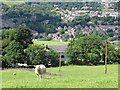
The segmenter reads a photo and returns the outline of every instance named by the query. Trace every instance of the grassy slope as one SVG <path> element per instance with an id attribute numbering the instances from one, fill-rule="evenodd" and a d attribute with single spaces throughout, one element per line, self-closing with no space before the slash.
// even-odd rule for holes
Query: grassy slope
<path id="1" fill-rule="evenodd" d="M 1 1 L 5 4 L 9 6 L 14 5 L 19 5 L 25 3 L 24 1 L 10 1 L 4 0 L 0 0 Z"/>
<path id="2" fill-rule="evenodd" d="M 2 87 L 5 88 L 38 88 L 118 88 L 118 65 L 108 65 L 108 72 L 106 76 L 104 73 L 104 66 L 102 65 L 100 66 L 65 66 L 61 68 L 61 72 L 59 73 L 58 70 L 59 69 L 58 67 L 54 68 L 47 68 L 47 70 L 48 72 L 63 74 L 65 75 L 64 77 L 56 76 L 50 76 L 46 75 L 44 80 L 35 80 L 37 79 L 35 74 L 34 73 L 34 72 L 18 70 L 8 70 L 2 71 Z M 15 76 L 15 80 L 12 74 L 14 73 L 12 72 L 16 72 L 18 74 Z"/>
<path id="3" fill-rule="evenodd" d="M 46 44 L 50 46 L 53 45 L 67 45 L 69 43 L 65 42 L 59 42 L 47 41 L 34 41 L 34 44 L 40 45 L 45 44 L 46 46 Z"/>

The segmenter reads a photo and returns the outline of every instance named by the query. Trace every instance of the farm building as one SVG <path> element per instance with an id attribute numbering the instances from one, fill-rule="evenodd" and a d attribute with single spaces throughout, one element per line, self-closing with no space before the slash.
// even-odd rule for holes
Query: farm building
<path id="1" fill-rule="evenodd" d="M 58 53 L 60 57 L 60 51 L 61 53 L 61 61 L 65 61 L 67 57 L 66 58 L 65 51 L 67 47 L 67 45 L 54 45 L 53 46 L 49 46 L 47 47 L 53 49 L 53 50 L 58 52 Z"/>

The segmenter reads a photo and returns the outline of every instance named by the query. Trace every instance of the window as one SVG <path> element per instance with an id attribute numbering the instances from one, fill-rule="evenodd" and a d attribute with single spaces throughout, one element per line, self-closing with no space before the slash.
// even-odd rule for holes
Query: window
<path id="1" fill-rule="evenodd" d="M 61 55 L 61 58 L 64 58 L 64 55 Z"/>

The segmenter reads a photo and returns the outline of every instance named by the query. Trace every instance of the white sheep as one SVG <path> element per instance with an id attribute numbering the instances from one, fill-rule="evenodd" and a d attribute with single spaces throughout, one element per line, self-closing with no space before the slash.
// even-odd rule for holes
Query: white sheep
<path id="1" fill-rule="evenodd" d="M 40 79 L 44 79 L 44 76 L 46 72 L 46 68 L 45 65 L 34 65 L 35 69 L 35 72 L 37 76 L 37 80 L 40 78 Z M 39 76 L 40 74 L 40 77 Z"/>
<path id="2" fill-rule="evenodd" d="M 15 80 L 15 77 L 16 73 L 13 73 L 14 77 Z"/>

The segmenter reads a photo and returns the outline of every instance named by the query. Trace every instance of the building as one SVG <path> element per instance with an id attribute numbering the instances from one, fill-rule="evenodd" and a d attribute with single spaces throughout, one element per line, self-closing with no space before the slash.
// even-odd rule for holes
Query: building
<path id="1" fill-rule="evenodd" d="M 37 31 L 36 31 L 31 30 L 33 35 L 36 35 L 37 37 L 38 33 Z"/>
<path id="2" fill-rule="evenodd" d="M 48 48 L 50 48 L 54 50 L 54 51 L 58 51 L 57 52 L 60 57 L 60 52 L 61 54 L 61 61 L 63 61 L 63 63 L 66 59 L 67 58 L 65 54 L 65 51 L 67 47 L 67 45 L 55 45 L 51 46 L 48 46 Z"/>

